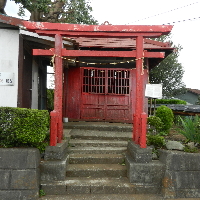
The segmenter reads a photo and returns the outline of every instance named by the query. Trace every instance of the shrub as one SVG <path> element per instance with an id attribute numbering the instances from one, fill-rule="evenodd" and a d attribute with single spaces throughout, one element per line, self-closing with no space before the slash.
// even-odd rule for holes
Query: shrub
<path id="1" fill-rule="evenodd" d="M 0 146 L 5 147 L 14 146 L 12 145 L 17 143 L 17 139 L 15 134 L 14 121 L 16 117 L 16 115 L 12 108 L 0 108 Z"/>
<path id="2" fill-rule="evenodd" d="M 47 89 L 47 108 L 49 112 L 53 110 L 54 110 L 54 90 L 52 89 Z"/>
<path id="3" fill-rule="evenodd" d="M 167 133 L 169 133 L 170 128 L 172 127 L 173 123 L 174 116 L 172 110 L 166 106 L 163 105 L 163 106 L 158 107 L 156 111 L 156 117 L 159 117 L 161 120 L 163 124 L 162 132 L 163 131 Z"/>
<path id="4" fill-rule="evenodd" d="M 161 131 L 163 127 L 163 124 L 160 118 L 155 116 L 151 116 L 147 118 L 147 122 L 150 127 L 148 130 L 151 134 L 155 134 L 154 133 L 156 134 L 159 133 L 160 129 Z"/>
<path id="5" fill-rule="evenodd" d="M 163 148 L 165 145 L 165 140 L 163 136 L 155 135 L 147 135 L 147 144 L 148 146 L 152 145 L 156 148 L 154 149 Z"/>
<path id="6" fill-rule="evenodd" d="M 187 146 L 184 147 L 184 152 L 193 153 L 197 153 L 198 152 L 198 148 L 197 147 L 191 148 Z"/>
<path id="7" fill-rule="evenodd" d="M 188 103 L 186 101 L 177 99 L 156 99 L 156 103 L 159 104 L 181 104 L 185 105 Z M 154 103 L 155 99 L 154 101 L 154 98 L 152 102 Z"/>
<path id="8" fill-rule="evenodd" d="M 200 120 L 198 116 L 196 115 L 195 117 L 189 116 L 184 118 L 184 121 L 180 116 L 180 120 L 182 124 L 182 130 L 181 128 L 180 133 L 186 137 L 188 141 L 199 143 L 200 143 Z"/>
<path id="9" fill-rule="evenodd" d="M 49 125 L 49 114 L 47 110 L 39 110 L 33 109 L 19 108 L 1 107 L 0 110 L 0 146 L 5 147 L 10 147 L 29 146 L 38 148 L 42 151 L 45 147 L 43 146 L 47 145 L 46 139 L 48 135 Z"/>

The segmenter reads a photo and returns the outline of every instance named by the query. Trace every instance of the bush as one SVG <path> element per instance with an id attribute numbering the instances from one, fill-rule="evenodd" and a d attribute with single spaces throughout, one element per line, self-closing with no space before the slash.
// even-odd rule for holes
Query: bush
<path id="1" fill-rule="evenodd" d="M 158 107 L 156 111 L 156 117 L 159 117 L 161 120 L 163 124 L 162 132 L 163 131 L 167 133 L 169 133 L 169 131 L 173 124 L 174 117 L 173 113 L 171 109 L 163 105 L 163 106 Z"/>
<path id="2" fill-rule="evenodd" d="M 198 116 L 193 117 L 191 116 L 187 116 L 189 117 L 185 117 L 184 120 L 180 117 L 180 120 L 182 124 L 182 130 L 181 128 L 180 133 L 186 137 L 188 141 L 194 142 L 196 143 L 200 143 L 200 120 Z"/>
<path id="3" fill-rule="evenodd" d="M 153 145 L 155 149 L 162 148 L 164 147 L 166 143 L 165 144 L 165 140 L 163 136 L 155 135 L 147 135 L 147 144 L 148 146 Z"/>
<path id="4" fill-rule="evenodd" d="M 160 132 L 161 129 L 162 131 L 163 125 L 163 124 L 160 118 L 155 116 L 151 116 L 147 118 L 147 122 L 150 127 L 148 130 L 151 134 L 156 134 Z"/>
<path id="5" fill-rule="evenodd" d="M 181 104 L 186 105 L 187 104 L 186 101 L 182 100 L 174 99 L 156 99 L 156 103 L 159 104 Z M 154 101 L 154 98 L 152 102 L 154 103 L 155 99 Z"/>
<path id="6" fill-rule="evenodd" d="M 48 143 L 46 142 L 45 141 L 48 136 L 49 124 L 49 114 L 47 110 L 39 110 L 33 109 L 19 108 L 1 107 L 0 110 L 0 146 L 3 147 L 14 147 L 27 146 L 39 148 L 42 151 Z"/>
<path id="7" fill-rule="evenodd" d="M 53 110 L 54 110 L 54 90 L 52 89 L 47 89 L 47 108 L 49 112 Z"/>

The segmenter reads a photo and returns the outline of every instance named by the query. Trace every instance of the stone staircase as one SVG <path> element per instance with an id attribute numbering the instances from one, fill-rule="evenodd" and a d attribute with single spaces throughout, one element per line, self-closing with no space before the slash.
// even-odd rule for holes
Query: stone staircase
<path id="1" fill-rule="evenodd" d="M 127 170 L 125 164 L 125 152 L 126 154 L 128 140 L 131 140 L 132 134 L 132 129 L 131 125 L 123 125 L 120 127 L 118 123 L 117 129 L 115 124 L 111 124 L 105 125 L 105 122 L 101 127 L 97 122 L 95 127 L 87 125 L 83 127 L 79 126 L 69 126 L 65 127 L 64 132 L 65 137 L 68 138 L 67 159 L 66 175 L 65 180 L 46 180 L 48 176 L 43 176 L 43 180 L 41 185 L 47 194 L 58 194 L 58 192 L 64 194 L 81 194 L 96 193 L 101 194 L 110 193 L 114 194 L 121 193 L 135 193 L 135 189 L 129 182 L 127 176 Z M 63 187 L 65 187 L 66 191 L 63 191 Z"/>
<path id="2" fill-rule="evenodd" d="M 68 140 L 67 149 L 65 144 L 58 146 L 56 150 L 53 150 L 59 154 L 54 157 L 60 157 L 60 161 L 52 160 L 53 153 L 49 150 L 51 159 L 47 157 L 41 165 L 42 173 L 41 189 L 48 195 L 42 199 L 60 199 L 72 199 L 73 199 L 76 194 L 76 199 L 101 199 L 103 195 L 108 195 L 105 199 L 118 199 L 115 197 L 107 197 L 110 195 L 124 195 L 122 199 L 163 199 L 159 196 L 156 196 L 149 194 L 151 196 L 140 196 L 144 191 L 137 188 L 135 184 L 131 184 L 127 177 L 127 167 L 125 164 L 125 153 L 126 155 L 128 141 L 132 139 L 132 127 L 130 124 L 98 123 L 75 123 L 66 123 L 64 126 L 64 132 L 65 138 Z M 65 153 L 61 158 L 59 153 L 61 149 Z"/>
<path id="3" fill-rule="evenodd" d="M 78 193 L 96 193 L 100 194 L 121 193 L 132 193 L 133 189 L 132 185 L 128 183 L 128 179 L 126 178 L 127 172 L 124 160 L 125 160 L 125 153 L 127 149 L 127 145 L 128 141 L 131 137 L 131 132 L 125 132 L 124 131 L 122 135 L 121 132 L 101 130 L 88 130 L 74 129 L 70 131 L 71 138 L 69 142 L 70 146 L 68 149 L 69 151 L 69 163 L 66 174 L 67 178 L 67 189 L 69 194 L 71 193 L 68 189 L 73 187 L 73 191 L 77 194 Z"/>

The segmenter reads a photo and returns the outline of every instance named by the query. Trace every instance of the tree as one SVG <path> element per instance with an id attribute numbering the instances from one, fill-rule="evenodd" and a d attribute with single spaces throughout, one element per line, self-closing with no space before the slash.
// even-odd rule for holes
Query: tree
<path id="1" fill-rule="evenodd" d="M 6 14 L 4 9 L 6 5 L 7 0 L 0 0 L 0 13 L 5 14 Z"/>
<path id="2" fill-rule="evenodd" d="M 31 21 L 50 22 L 56 22 L 71 23 L 76 24 L 74 23 L 83 24 L 97 24 L 97 21 L 93 18 L 91 14 L 92 8 L 89 3 L 91 3 L 85 0 L 11 0 L 13 1 L 18 4 L 20 5 L 18 15 L 23 16 L 26 8 L 31 14 L 30 19 Z M 3 1 L 7 2 L 5 0 L 0 0 L 0 2 Z"/>
<path id="3" fill-rule="evenodd" d="M 155 40 L 163 42 L 166 41 L 170 39 L 171 47 L 175 48 L 174 52 L 169 55 L 161 62 L 155 67 L 150 71 L 150 83 L 154 84 L 158 84 L 162 83 L 163 85 L 163 96 L 167 97 L 171 97 L 185 92 L 185 85 L 182 81 L 183 76 L 184 72 L 183 67 L 178 61 L 178 57 L 180 52 L 182 48 L 180 45 L 176 46 L 175 46 L 171 40 L 171 36 L 169 35 L 167 36 L 162 36 Z"/>

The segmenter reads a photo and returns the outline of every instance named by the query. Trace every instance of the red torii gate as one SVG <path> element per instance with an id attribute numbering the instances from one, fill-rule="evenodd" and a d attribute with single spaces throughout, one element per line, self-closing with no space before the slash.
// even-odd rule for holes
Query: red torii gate
<path id="1" fill-rule="evenodd" d="M 55 84 L 54 105 L 54 109 L 51 113 L 50 146 L 54 146 L 58 143 L 61 143 L 63 135 L 62 112 L 63 71 L 62 60 L 62 56 L 71 57 L 87 56 L 90 57 L 136 57 L 136 96 L 135 112 L 133 118 L 133 141 L 137 144 L 139 144 L 141 148 L 146 148 L 146 131 L 147 115 L 144 111 L 143 106 L 144 93 L 142 72 L 143 68 L 143 58 L 164 58 L 164 52 L 150 52 L 144 51 L 143 44 L 143 38 L 154 38 L 162 35 L 169 34 L 173 26 L 169 25 L 124 25 L 90 25 L 68 24 L 41 22 L 33 22 L 25 21 L 24 24 L 26 28 L 30 31 L 36 32 L 40 35 L 53 36 L 55 37 L 55 49 L 46 50 L 40 49 L 33 49 L 33 55 L 38 55 L 55 56 Z M 62 37 L 70 37 L 75 38 L 79 37 L 98 38 L 136 38 L 136 50 L 128 51 L 106 51 L 72 50 L 67 50 L 63 48 Z"/>

